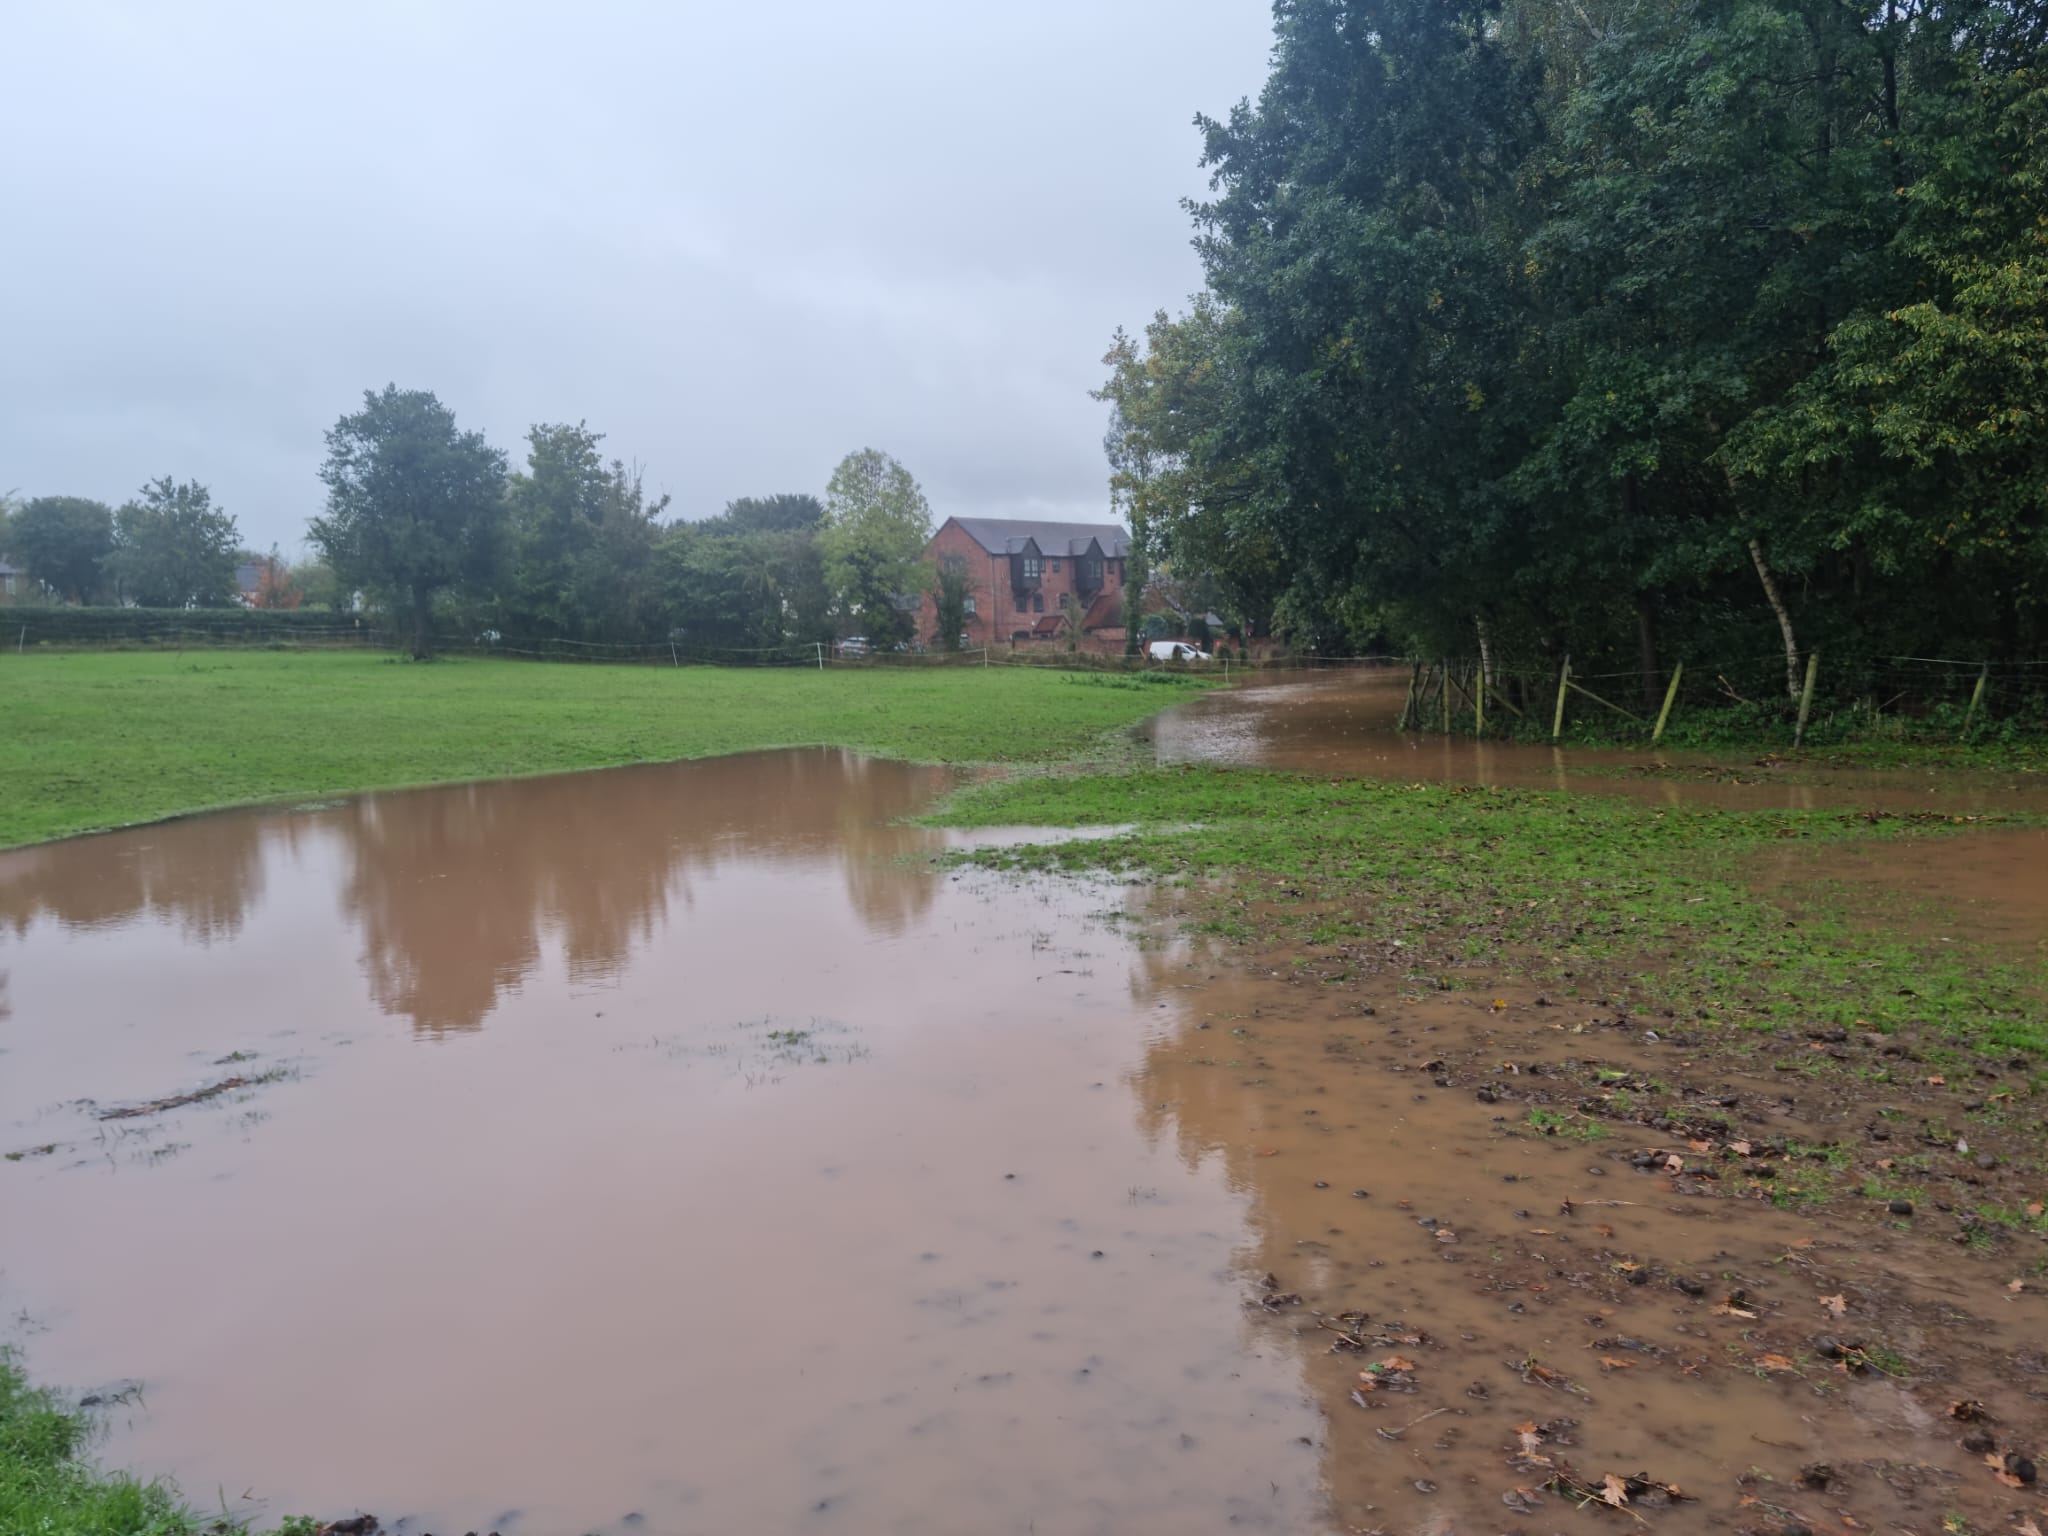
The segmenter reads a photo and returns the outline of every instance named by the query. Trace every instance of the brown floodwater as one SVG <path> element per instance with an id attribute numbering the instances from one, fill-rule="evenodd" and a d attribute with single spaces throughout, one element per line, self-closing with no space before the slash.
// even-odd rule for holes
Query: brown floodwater
<path id="1" fill-rule="evenodd" d="M 354 798 L 300 809 L 217 815 L 0 855 L 0 1151 L 6 1249 L 0 1303 L 36 1377 L 82 1393 L 118 1394 L 103 1451 L 110 1464 L 172 1475 L 201 1506 L 333 1515 L 360 1507 L 414 1531 L 1168 1532 L 1314 1529 L 1323 1517 L 1319 1415 L 1292 1339 L 1246 1308 L 1253 1196 L 1220 1157 L 1189 1156 L 1132 1098 L 1149 1046 L 1181 1013 L 1113 919 L 1122 889 L 945 874 L 929 862 L 942 836 L 893 824 L 951 785 L 948 772 L 808 751 Z M 249 1085 L 201 1102 L 101 1118 L 238 1076 Z"/>
<path id="2" fill-rule="evenodd" d="M 104 1455 L 238 1513 L 371 1510 L 406 1533 L 855 1532 L 1550 1531 L 1589 1521 L 1516 1454 L 1522 1425 L 1589 1478 L 1646 1472 L 1696 1499 L 1647 1517 L 1673 1536 L 1735 1529 L 1762 1468 L 1775 1502 L 1807 1460 L 1970 1469 L 1921 1404 L 1891 1381 L 1784 1376 L 1754 1363 L 1840 1287 L 1857 1315 L 1903 1277 L 1985 1338 L 2006 1337 L 2004 1273 L 1968 1276 L 1887 1231 L 1834 1234 L 1760 1202 L 1708 1202 L 1628 1164 L 1629 1143 L 1532 1136 L 1519 1095 L 1587 1054 L 1702 1095 L 1739 1092 L 1744 1135 L 1827 1142 L 1861 1110 L 1786 1092 L 1764 1063 L 1741 1081 L 1702 1075 L 1681 1047 L 1617 1025 L 1599 999 L 1421 993 L 1394 978 L 1362 997 L 1319 986 L 1283 956 L 1228 966 L 1174 939 L 1186 892 L 944 871 L 945 834 L 901 825 L 956 782 L 950 772 L 806 750 L 405 793 L 202 818 L 0 855 L 0 1153 L 0 1312 L 37 1378 L 111 1399 Z M 1155 723 L 1161 757 L 1784 804 L 1786 786 L 1584 777 L 1548 753 L 1384 739 L 1385 680 L 1321 680 L 1212 695 Z M 2032 921 L 2044 861 L 2030 831 L 1913 842 L 1907 883 L 1984 920 Z M 1963 1387 L 2018 1424 L 2030 1402 L 1988 1374 Z M 1895 1494 L 1870 1480 L 1839 1510 L 1882 1521 Z M 1890 847 L 1840 878 L 1898 881 Z M 1760 1299 L 1761 1324 L 1720 1304 L 1737 1289 Z M 1360 1379 L 1390 1358 L 1410 1366 L 1383 1389 Z M 1340 1311 L 1370 1349 L 1332 1349 Z M 243 1086 L 188 1104 L 162 1101 L 240 1077 Z"/>
<path id="3" fill-rule="evenodd" d="M 1620 794 L 1653 803 L 1760 809 L 1841 809 L 1962 814 L 2023 809 L 2048 810 L 2048 774 L 1928 767 L 1872 769 L 1804 761 L 1779 763 L 1760 753 L 1703 754 L 1656 750 L 1604 750 L 1446 736 L 1440 732 L 1395 730 L 1409 683 L 1405 670 L 1373 668 L 1250 683 L 1212 692 L 1160 715 L 1145 728 L 1159 761 L 1223 763 L 1338 776 Z"/>

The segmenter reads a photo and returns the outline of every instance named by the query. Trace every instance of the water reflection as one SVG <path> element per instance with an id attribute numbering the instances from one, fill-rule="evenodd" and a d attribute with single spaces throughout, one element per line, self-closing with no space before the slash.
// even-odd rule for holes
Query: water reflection
<path id="1" fill-rule="evenodd" d="M 572 982 L 598 982 L 620 975 L 636 949 L 691 910 L 702 875 L 736 860 L 837 865 L 854 911 L 879 936 L 901 932 L 932 900 L 932 872 L 896 857 L 937 847 L 937 835 L 896 825 L 954 782 L 949 770 L 885 762 L 819 749 L 367 796 L 318 810 L 212 816 L 0 855 L 0 925 L 23 937 L 41 919 L 78 932 L 157 922 L 199 945 L 237 938 L 274 884 L 296 891 L 324 884 L 334 891 L 361 944 L 361 970 L 376 1006 L 430 1034 L 474 1029 L 558 947 Z"/>

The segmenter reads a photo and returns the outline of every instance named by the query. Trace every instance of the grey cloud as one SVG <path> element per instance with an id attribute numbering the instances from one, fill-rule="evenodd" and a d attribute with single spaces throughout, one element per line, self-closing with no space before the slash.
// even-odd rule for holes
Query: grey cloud
<path id="1" fill-rule="evenodd" d="M 920 475 L 939 513 L 1093 512 L 1103 506 L 1102 408 L 1086 397 L 1111 330 L 1179 302 L 1200 280 L 1179 198 L 1203 190 L 1192 113 L 1224 110 L 1262 79 L 1270 16 L 1251 0 L 1049 0 L 1027 8 L 946 4 L 608 5 L 167 6 L 73 2 L 13 10 L 10 127 L 0 151 L 0 202 L 10 213 L 0 311 L 0 488 L 121 498 L 156 473 L 205 479 L 254 543 L 294 545 L 319 500 L 320 433 L 367 388 L 389 381 L 429 387 L 511 451 L 534 420 L 586 419 L 695 516 L 741 494 L 820 488 L 838 456 L 865 443 L 888 448 Z"/>

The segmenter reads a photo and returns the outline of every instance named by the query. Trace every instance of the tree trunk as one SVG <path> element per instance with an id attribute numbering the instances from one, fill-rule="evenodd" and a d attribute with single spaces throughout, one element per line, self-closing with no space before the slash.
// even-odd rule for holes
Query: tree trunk
<path id="1" fill-rule="evenodd" d="M 431 594 L 427 588 L 416 586 L 413 593 L 413 635 L 411 651 L 412 658 L 417 661 L 431 660 Z"/>
<path id="2" fill-rule="evenodd" d="M 1656 710 L 1660 703 L 1659 668 L 1654 621 L 1654 607 L 1650 594 L 1638 592 L 1635 599 L 1638 644 L 1639 696 L 1647 713 Z"/>
<path id="3" fill-rule="evenodd" d="M 1486 692 L 1491 693 L 1495 690 L 1495 674 L 1489 626 L 1483 617 L 1475 616 L 1474 620 L 1479 646 L 1481 675 Z"/>
<path id="4" fill-rule="evenodd" d="M 1762 584 L 1767 600 L 1777 618 L 1782 634 L 1786 660 L 1787 697 L 1796 703 L 1800 695 L 1801 685 L 1798 648 L 1793 622 L 1757 539 L 1752 538 L 1747 545 Z"/>

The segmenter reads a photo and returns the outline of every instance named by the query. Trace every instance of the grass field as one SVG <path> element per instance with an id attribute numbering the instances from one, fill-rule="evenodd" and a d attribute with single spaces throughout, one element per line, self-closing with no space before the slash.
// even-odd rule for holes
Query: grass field
<path id="1" fill-rule="evenodd" d="M 0 659 L 0 847 L 261 800 L 712 755 L 779 746 L 836 745 L 919 762 L 1025 762 L 1069 759 L 1098 749 L 1105 737 L 1204 685 L 1157 674 L 1090 674 L 1009 667 L 846 670 L 663 668 L 454 659 L 422 667 L 378 655 L 273 652 L 110 653 Z"/>
<path id="2" fill-rule="evenodd" d="M 1766 849 L 1903 835 L 1945 835 L 1947 825 L 1825 811 L 1757 812 L 1650 806 L 1617 797 L 1318 779 L 1243 770 L 1170 768 L 1017 778 L 968 788 L 940 816 L 951 825 L 1128 826 L 1111 838 L 989 850 L 970 856 L 994 867 L 1108 871 L 1191 886 L 1202 928 L 1230 941 L 1291 950 L 1300 973 L 1341 986 L 1360 969 L 1357 957 L 1397 951 L 1408 977 L 1426 986 L 1456 986 L 1461 975 L 1500 975 L 1539 985 L 1595 984 L 1645 1010 L 1715 1021 L 1764 1052 L 1814 1026 L 1926 1031 L 1926 1059 L 1961 1069 L 2019 1051 L 2048 1056 L 2037 972 L 1944 940 L 1926 914 L 1901 910 L 1879 927 L 1860 921 L 1829 892 L 1812 892 L 1797 928 L 1752 886 L 1751 863 Z"/>

